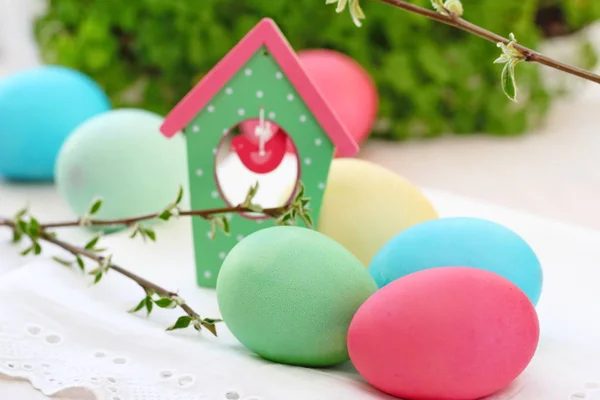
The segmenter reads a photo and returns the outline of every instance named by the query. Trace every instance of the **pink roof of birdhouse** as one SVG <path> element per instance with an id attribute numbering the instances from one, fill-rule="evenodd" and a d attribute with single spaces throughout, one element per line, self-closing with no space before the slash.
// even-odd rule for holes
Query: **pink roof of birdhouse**
<path id="1" fill-rule="evenodd" d="M 174 107 L 167 116 L 160 129 L 165 136 L 171 137 L 184 128 L 208 103 L 262 46 L 266 47 L 280 66 L 283 72 L 294 86 L 299 94 L 335 145 L 338 156 L 349 157 L 354 156 L 359 150 L 358 145 L 345 129 L 324 99 L 303 68 L 296 54 L 273 20 L 265 17 Z"/>

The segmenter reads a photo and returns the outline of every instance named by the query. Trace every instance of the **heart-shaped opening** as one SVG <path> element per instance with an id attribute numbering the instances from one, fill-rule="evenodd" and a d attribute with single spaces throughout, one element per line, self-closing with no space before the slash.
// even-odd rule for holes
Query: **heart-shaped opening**
<path id="1" fill-rule="evenodd" d="M 229 129 L 223 136 L 220 142 L 215 155 L 215 178 L 220 197 L 230 206 L 236 206 L 243 203 L 250 188 L 258 182 L 259 188 L 252 202 L 264 208 L 281 207 L 291 200 L 299 180 L 300 174 L 300 165 L 295 145 L 286 131 L 271 120 L 247 119 Z M 246 213 L 241 216 L 252 219 L 264 219 L 264 215 L 257 213 Z"/>

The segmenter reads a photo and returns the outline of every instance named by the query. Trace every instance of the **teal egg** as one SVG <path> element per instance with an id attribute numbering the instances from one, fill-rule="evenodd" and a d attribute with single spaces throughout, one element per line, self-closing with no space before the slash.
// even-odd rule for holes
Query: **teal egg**
<path id="1" fill-rule="evenodd" d="M 482 219 L 462 217 L 464 218 L 445 218 L 428 221 L 413 226 L 399 233 L 381 248 L 371 262 L 368 270 L 379 286 L 383 287 L 397 279 L 418 271 L 439 267 L 448 267 L 452 266 L 477 268 L 496 273 L 511 281 L 527 295 L 535 306 L 541 295 L 543 275 L 540 263 L 532 248 L 515 232 L 497 223 Z"/>
<path id="2" fill-rule="evenodd" d="M 216 291 L 220 310 L 227 327 L 242 344 L 263 358 L 280 363 L 305 366 L 327 366 L 343 362 L 349 359 L 346 341 L 347 333 L 352 317 L 365 300 L 377 290 L 377 286 L 362 263 L 349 251 L 335 241 L 320 233 L 306 228 L 289 226 L 281 226 L 262 229 L 246 237 L 235 246 L 226 257 L 218 275 Z"/>
<path id="3" fill-rule="evenodd" d="M 96 217 L 103 219 L 113 219 L 130 217 L 160 211 L 175 199 L 180 185 L 184 186 L 187 181 L 187 162 L 185 141 L 182 135 L 177 135 L 169 140 L 158 131 L 164 117 L 147 111 L 135 109 L 120 109 L 106 112 L 88 120 L 77 128 L 65 143 L 60 152 L 56 166 L 56 183 L 59 192 L 77 216 L 81 216 L 88 210 L 95 198 L 102 198 L 105 202 Z"/>
<path id="4" fill-rule="evenodd" d="M 67 68 L 55 66 L 45 66 L 25 70 L 0 79 L 0 177 L 11 180 L 28 181 L 49 181 L 54 179 L 54 169 L 58 153 L 65 140 L 77 126 L 91 117 L 111 109 L 110 102 L 103 90 L 89 77 L 77 71 Z"/>

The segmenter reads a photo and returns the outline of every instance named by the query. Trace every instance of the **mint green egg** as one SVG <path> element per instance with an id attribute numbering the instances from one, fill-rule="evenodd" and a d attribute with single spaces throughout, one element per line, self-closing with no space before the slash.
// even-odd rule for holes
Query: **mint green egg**
<path id="1" fill-rule="evenodd" d="M 104 200 L 102 207 L 95 218 L 104 219 L 120 219 L 159 211 L 163 209 L 176 198 L 179 186 L 186 184 L 187 178 L 185 141 L 181 134 L 169 139 L 162 135 L 159 129 L 163 119 L 160 115 L 139 109 L 119 109 L 100 114 L 79 125 L 69 137 L 60 150 L 55 168 L 57 190 L 77 216 L 83 216 L 97 197 Z M 102 227 L 103 230 L 111 231 L 119 228 Z"/>
<path id="2" fill-rule="evenodd" d="M 260 230 L 246 237 L 233 248 L 225 259 L 219 273 L 216 288 L 219 307 L 224 321 L 231 332 L 243 345 L 261 357 L 279 363 L 313 367 L 329 366 L 347 361 L 349 357 L 346 342 L 347 332 L 353 315 L 369 296 L 377 290 L 377 285 L 359 260 L 349 251 L 335 241 L 320 233 L 306 228 L 287 226 L 279 226 Z"/>

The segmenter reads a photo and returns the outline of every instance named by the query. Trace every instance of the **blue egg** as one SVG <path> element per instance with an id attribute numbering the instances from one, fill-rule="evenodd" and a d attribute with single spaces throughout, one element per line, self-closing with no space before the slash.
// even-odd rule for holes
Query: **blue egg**
<path id="1" fill-rule="evenodd" d="M 460 266 L 477 268 L 493 272 L 511 281 L 527 295 L 535 306 L 538 302 L 541 292 L 543 275 L 540 263 L 532 248 L 518 235 L 506 227 L 487 220 L 475 218 L 442 218 L 417 224 L 399 233 L 381 248 L 371 262 L 368 270 L 380 288 L 399 278 L 418 271 L 439 267 L 452 266 Z"/>
<path id="2" fill-rule="evenodd" d="M 44 66 L 19 72 L 0 79 L 0 178 L 23 181 L 53 181 L 55 163 L 59 151 L 65 140 L 77 126 L 91 117 L 111 109 L 110 101 L 105 93 L 92 79 L 77 71 L 59 66 Z"/>

